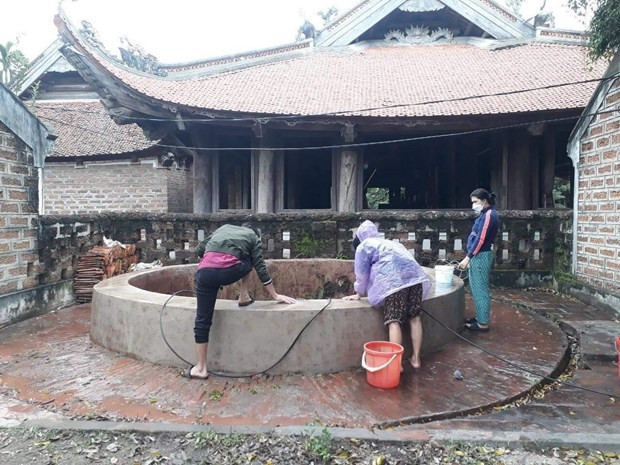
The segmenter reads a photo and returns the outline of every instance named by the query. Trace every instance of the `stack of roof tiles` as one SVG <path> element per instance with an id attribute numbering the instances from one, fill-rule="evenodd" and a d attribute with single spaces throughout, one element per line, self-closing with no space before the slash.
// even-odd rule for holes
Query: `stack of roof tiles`
<path id="1" fill-rule="evenodd" d="M 135 245 L 115 245 L 111 247 L 101 246 L 97 246 L 93 248 L 85 255 L 79 257 L 77 267 L 74 283 L 74 291 L 77 301 L 81 303 L 92 301 L 93 286 L 107 278 L 127 272 L 132 264 L 137 263 L 138 258 L 135 252 Z"/>

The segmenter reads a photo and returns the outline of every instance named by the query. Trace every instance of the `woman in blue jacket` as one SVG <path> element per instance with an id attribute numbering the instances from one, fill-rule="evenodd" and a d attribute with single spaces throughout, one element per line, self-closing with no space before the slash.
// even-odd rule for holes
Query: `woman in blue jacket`
<path id="1" fill-rule="evenodd" d="M 469 267 L 469 277 L 470 287 L 475 306 L 476 316 L 466 321 L 466 328 L 471 331 L 482 332 L 489 332 L 490 308 L 490 297 L 489 280 L 493 259 L 493 253 L 491 249 L 497 234 L 499 223 L 499 216 L 493 207 L 495 203 L 495 195 L 479 187 L 470 194 L 473 210 L 479 213 L 468 239 L 467 250 L 467 256 L 460 262 L 459 267 L 463 269 Z"/>

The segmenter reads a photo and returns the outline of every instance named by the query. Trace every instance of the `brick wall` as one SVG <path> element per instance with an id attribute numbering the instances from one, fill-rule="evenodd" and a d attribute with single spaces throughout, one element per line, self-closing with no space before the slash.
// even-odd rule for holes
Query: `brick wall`
<path id="1" fill-rule="evenodd" d="M 37 236 L 38 226 L 38 171 L 33 165 L 32 151 L 0 122 L 0 295 L 37 286 L 39 269 Z"/>
<path id="2" fill-rule="evenodd" d="M 265 258 L 299 257 L 352 258 L 351 245 L 354 231 L 361 222 L 359 215 L 339 213 L 288 213 L 257 215 L 252 216 L 235 213 L 221 213 L 205 216 L 184 214 L 146 215 L 137 213 L 111 214 L 89 216 L 41 216 L 41 259 L 46 265 L 41 280 L 45 284 L 59 279 L 73 277 L 77 258 L 95 245 L 101 244 L 103 235 L 127 243 L 135 244 L 141 261 L 148 262 L 159 259 L 166 265 L 195 262 L 194 248 L 199 240 L 224 223 L 240 224 L 249 219 L 261 228 Z M 555 259 L 558 250 L 567 257 L 570 252 L 570 228 L 572 215 L 570 211 L 539 210 L 535 211 L 501 211 L 501 228 L 495 244 L 495 274 L 497 284 L 526 286 L 548 284 L 559 265 Z M 422 265 L 431 265 L 439 258 L 458 260 L 464 257 L 467 239 L 475 217 L 470 211 L 429 211 L 425 212 L 370 212 L 363 217 L 375 221 L 386 238 L 400 241 L 413 252 Z M 560 261 L 566 266 L 570 269 L 570 258 Z"/>
<path id="3" fill-rule="evenodd" d="M 193 173 L 191 169 L 178 168 L 173 165 L 168 172 L 168 212 L 173 213 L 191 213 L 193 210 Z"/>
<path id="4" fill-rule="evenodd" d="M 620 112 L 599 114 L 595 117 L 581 141 L 579 168 L 577 235 L 577 258 L 576 275 L 578 279 L 588 284 L 608 291 L 615 292 L 620 291 Z M 620 79 L 611 88 L 598 111 L 617 109 L 620 104 Z"/>
<path id="5" fill-rule="evenodd" d="M 159 167 L 156 159 L 130 163 L 126 160 L 108 161 L 89 161 L 78 167 L 75 162 L 46 162 L 44 170 L 43 195 L 46 214 L 68 214 L 95 213 L 105 211 L 125 212 L 130 211 L 169 212 L 168 200 L 169 174 L 174 172 L 174 179 L 178 178 L 175 168 Z M 179 182 L 175 180 L 172 184 L 177 192 Z M 175 208 L 180 208 L 180 202 L 175 199 Z"/>

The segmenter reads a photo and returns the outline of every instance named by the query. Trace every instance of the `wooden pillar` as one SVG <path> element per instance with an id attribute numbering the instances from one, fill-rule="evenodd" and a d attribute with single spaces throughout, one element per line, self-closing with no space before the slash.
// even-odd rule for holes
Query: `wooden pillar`
<path id="1" fill-rule="evenodd" d="M 541 189 L 543 198 L 542 203 L 543 208 L 554 208 L 553 197 L 553 187 L 555 175 L 556 142 L 555 136 L 556 136 L 554 127 L 547 127 L 543 137 L 543 150 L 542 155 L 543 159 L 542 166 L 542 184 Z"/>
<path id="2" fill-rule="evenodd" d="M 275 211 L 275 183 L 276 185 L 275 170 L 276 160 L 274 151 L 268 149 L 272 147 L 273 137 L 269 137 L 262 131 L 255 131 L 254 146 L 260 148 L 259 152 L 254 152 L 257 158 L 256 167 L 256 198 L 255 209 L 256 213 L 271 213 Z"/>
<path id="3" fill-rule="evenodd" d="M 357 211 L 358 183 L 359 155 L 356 149 L 338 149 L 339 176 L 338 183 L 338 201 L 337 210 L 341 212 L 353 212 Z"/>
<path id="4" fill-rule="evenodd" d="M 513 129 L 510 134 L 508 165 L 508 209 L 526 210 L 531 208 L 531 200 L 530 157 L 529 150 L 530 138 L 527 129 Z"/>
<path id="5" fill-rule="evenodd" d="M 360 163 L 359 151 L 354 147 L 345 147 L 336 150 L 338 163 L 337 208 L 338 212 L 355 212 L 357 209 L 359 184 L 358 186 Z M 345 143 L 353 143 L 356 137 L 354 125 L 347 124 L 342 131 L 342 138 Z"/>
<path id="6" fill-rule="evenodd" d="M 507 131 L 504 131 L 502 135 L 501 163 L 501 191 L 500 202 L 499 204 L 501 209 L 508 209 L 509 199 L 508 181 L 509 159 L 509 135 Z"/>
<path id="7" fill-rule="evenodd" d="M 540 155 L 542 143 L 542 138 L 537 136 L 532 138 L 530 148 L 530 174 L 529 178 L 531 183 L 530 187 L 531 209 L 536 209 L 540 208 L 542 199 L 540 184 Z"/>
<path id="8" fill-rule="evenodd" d="M 449 137 L 447 143 L 447 166 L 448 172 L 447 179 L 448 183 L 444 187 L 447 191 L 447 205 L 440 207 L 443 208 L 457 208 L 456 187 L 459 181 L 457 178 L 456 167 L 456 141 L 455 137 Z"/>
<path id="9" fill-rule="evenodd" d="M 491 154 L 490 158 L 491 168 L 491 183 L 490 188 L 497 196 L 497 208 L 502 208 L 502 201 L 505 202 L 505 198 L 503 198 L 503 154 L 503 134 L 493 134 L 491 137 Z"/>
<path id="10" fill-rule="evenodd" d="M 193 163 L 193 213 L 198 214 L 213 213 L 213 191 L 215 187 L 213 182 L 214 176 L 214 159 L 218 154 L 213 151 L 195 150 L 196 154 Z M 195 147 L 216 147 L 214 140 L 208 136 L 203 128 L 196 128 L 192 134 L 192 142 Z"/>
<path id="11" fill-rule="evenodd" d="M 543 123 L 531 125 L 528 129 L 528 132 L 531 137 L 530 140 L 530 195 L 531 209 L 538 209 L 542 204 L 542 198 L 540 186 L 540 166 L 541 154 L 543 143 L 543 134 L 546 126 Z"/>

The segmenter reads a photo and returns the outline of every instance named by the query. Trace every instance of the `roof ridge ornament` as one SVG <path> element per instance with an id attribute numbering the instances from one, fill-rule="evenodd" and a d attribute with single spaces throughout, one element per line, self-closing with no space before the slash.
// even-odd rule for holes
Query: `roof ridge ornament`
<path id="1" fill-rule="evenodd" d="M 450 43 L 454 37 L 452 31 L 446 28 L 439 28 L 432 32 L 427 26 L 414 26 L 412 25 L 403 31 L 397 30 L 390 30 L 384 37 L 384 42 L 388 44 L 423 44 L 436 42 L 442 40 Z"/>
<path id="2" fill-rule="evenodd" d="M 121 55 L 122 62 L 132 68 L 151 74 L 159 76 L 166 76 L 167 72 L 162 68 L 155 56 L 145 51 L 141 46 L 132 44 L 126 36 L 120 38 L 122 44 L 127 48 L 119 47 Z"/>
<path id="3" fill-rule="evenodd" d="M 424 12 L 437 11 L 446 8 L 444 4 L 437 0 L 408 0 L 399 7 L 400 11 L 411 12 Z"/>
<path id="4" fill-rule="evenodd" d="M 82 26 L 79 31 L 85 40 L 86 39 L 89 44 L 95 48 L 108 55 L 111 56 L 110 52 L 108 52 L 103 43 L 99 39 L 99 35 L 95 28 L 90 22 L 86 20 L 82 20 L 81 23 Z"/>
<path id="5" fill-rule="evenodd" d="M 119 58 L 107 50 L 104 44 L 99 38 L 98 33 L 92 24 L 86 20 L 82 20 L 81 24 L 82 26 L 79 31 L 80 35 L 92 46 L 112 60 L 118 63 L 123 64 L 133 69 L 162 77 L 167 75 L 166 71 L 162 68 L 155 56 L 146 52 L 142 47 L 132 44 L 127 37 L 122 37 L 120 40 L 124 47 L 118 47 L 122 58 Z"/>

